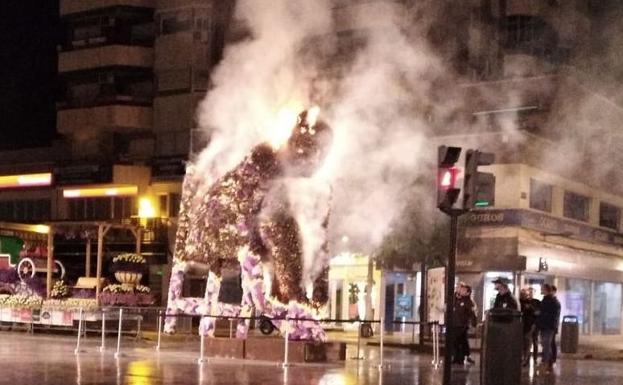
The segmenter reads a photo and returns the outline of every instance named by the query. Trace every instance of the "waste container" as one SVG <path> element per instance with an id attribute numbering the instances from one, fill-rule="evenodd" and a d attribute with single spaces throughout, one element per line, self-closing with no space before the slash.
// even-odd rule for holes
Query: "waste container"
<path id="1" fill-rule="evenodd" d="M 481 385 L 519 385 L 521 378 L 521 369 L 523 334 L 521 312 L 511 309 L 492 309 L 487 312 L 481 342 L 481 381 Z"/>
<path id="2" fill-rule="evenodd" d="M 562 323 L 561 334 L 561 353 L 577 353 L 578 349 L 579 337 L 579 322 L 577 316 L 572 316 L 568 315 L 563 317 Z"/>

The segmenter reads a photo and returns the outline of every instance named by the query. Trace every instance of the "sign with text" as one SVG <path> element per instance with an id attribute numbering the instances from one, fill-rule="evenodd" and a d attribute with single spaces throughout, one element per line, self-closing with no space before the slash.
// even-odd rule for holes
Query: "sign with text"
<path id="1" fill-rule="evenodd" d="M 507 210 L 489 210 L 475 211 L 465 215 L 462 224 L 468 227 L 472 226 L 517 226 L 537 231 L 542 232 L 544 236 L 563 236 L 587 241 L 604 243 L 617 246 L 623 245 L 623 234 L 618 233 L 586 225 L 569 220 L 558 218 L 542 213 L 519 209 L 509 209 Z"/>

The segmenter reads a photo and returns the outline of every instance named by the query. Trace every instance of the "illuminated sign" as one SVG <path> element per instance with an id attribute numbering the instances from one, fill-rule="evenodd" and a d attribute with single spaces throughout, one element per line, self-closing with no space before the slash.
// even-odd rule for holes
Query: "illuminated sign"
<path id="1" fill-rule="evenodd" d="M 52 182 L 52 173 L 38 173 L 36 174 L 10 175 L 8 176 L 0 176 L 0 188 L 36 187 L 37 186 L 50 186 Z"/>
<path id="2" fill-rule="evenodd" d="M 138 191 L 137 186 L 111 186 L 107 187 L 94 187 L 74 189 L 67 189 L 63 190 L 63 198 L 76 198 L 99 197 L 104 197 L 108 196 L 112 197 L 117 196 L 128 196 L 137 195 Z"/>

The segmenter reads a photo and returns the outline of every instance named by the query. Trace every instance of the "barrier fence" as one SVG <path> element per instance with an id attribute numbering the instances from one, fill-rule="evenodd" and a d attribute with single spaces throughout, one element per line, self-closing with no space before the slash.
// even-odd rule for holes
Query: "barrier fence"
<path id="1" fill-rule="evenodd" d="M 293 322 L 306 321 L 312 321 L 322 324 L 352 324 L 357 327 L 356 355 L 350 359 L 357 360 L 365 359 L 361 354 L 361 340 L 364 327 L 378 326 L 379 340 L 379 370 L 387 367 L 384 361 L 385 340 L 386 334 L 385 329 L 386 323 L 383 317 L 376 320 L 324 319 L 285 317 L 247 316 L 168 314 L 163 308 L 155 307 L 111 307 L 88 313 L 92 316 L 88 321 L 101 321 L 101 326 L 99 330 L 86 328 L 85 309 L 78 309 L 78 330 L 74 352 L 76 355 L 85 352 L 82 348 L 82 340 L 87 331 L 97 331 L 101 332 L 99 352 L 104 353 L 106 348 L 107 321 L 117 321 L 116 346 L 114 357 L 118 359 L 122 354 L 122 335 L 135 332 L 122 329 L 125 322 L 131 321 L 136 324 L 136 336 L 140 337 L 142 330 L 142 324 L 145 317 L 156 316 L 152 320 L 157 326 L 157 336 L 155 350 L 161 352 L 164 318 L 171 317 L 194 319 L 201 319 L 206 317 L 229 321 L 229 338 L 233 338 L 233 322 L 239 320 L 259 322 L 264 320 Z M 432 343 L 432 351 L 433 359 L 431 363 L 436 370 L 440 365 L 440 336 L 441 326 L 438 321 L 429 322 L 400 320 L 387 322 L 388 325 L 412 325 L 411 340 L 414 344 L 415 327 L 421 325 L 429 326 Z M 281 365 L 285 368 L 291 365 L 289 358 L 289 327 L 284 334 L 284 353 Z M 207 361 L 205 349 L 205 336 L 201 334 L 198 363 L 203 363 Z"/>

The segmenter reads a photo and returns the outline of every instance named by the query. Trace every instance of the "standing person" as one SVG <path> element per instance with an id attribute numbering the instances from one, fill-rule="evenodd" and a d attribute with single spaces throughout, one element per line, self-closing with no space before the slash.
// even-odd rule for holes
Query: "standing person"
<path id="1" fill-rule="evenodd" d="M 552 363 L 556 363 L 557 360 L 558 350 L 556 342 L 556 336 L 558 333 L 558 328 L 559 324 L 557 323 L 553 338 L 552 339 Z M 557 288 L 555 285 L 551 285 L 552 293 L 553 297 L 559 302 L 557 298 Z"/>
<path id="2" fill-rule="evenodd" d="M 522 316 L 523 332 L 524 339 L 523 342 L 523 366 L 528 366 L 530 359 L 530 350 L 532 346 L 535 363 L 537 358 L 538 350 L 538 332 L 536 328 L 536 315 L 540 306 L 540 301 L 533 298 L 533 288 L 525 288 L 521 290 L 520 297 L 520 303 Z"/>
<path id="3" fill-rule="evenodd" d="M 543 355 L 541 363 L 541 368 L 542 373 L 546 374 L 551 372 L 553 364 L 552 355 L 552 340 L 555 336 L 555 332 L 557 328 L 560 314 L 560 303 L 553 294 L 552 287 L 548 284 L 544 284 L 542 287 L 542 294 L 544 295 L 539 312 L 537 313 L 536 324 L 540 332 Z"/>
<path id="4" fill-rule="evenodd" d="M 475 302 L 472 297 L 472 287 L 469 285 L 465 285 L 466 293 L 467 297 L 472 305 L 472 313 L 471 326 L 475 328 L 477 325 L 477 306 Z M 475 362 L 471 357 L 471 349 L 469 345 L 469 341 L 467 337 L 465 340 L 465 349 L 466 361 L 471 364 L 474 364 Z"/>
<path id="5" fill-rule="evenodd" d="M 476 319 L 474 308 L 474 304 L 470 296 L 469 286 L 461 282 L 455 296 L 453 311 L 454 327 L 455 333 L 453 363 L 456 364 L 463 364 L 467 356 L 468 358 L 468 362 L 473 363 L 473 359 L 469 358 L 470 352 L 467 333 L 470 325 L 474 323 Z"/>
<path id="6" fill-rule="evenodd" d="M 519 310 L 518 302 L 513 296 L 508 287 L 509 281 L 503 277 L 499 277 L 492 282 L 495 286 L 495 290 L 499 292 L 498 293 L 495 299 L 493 307 L 495 309 L 508 309 Z"/>

